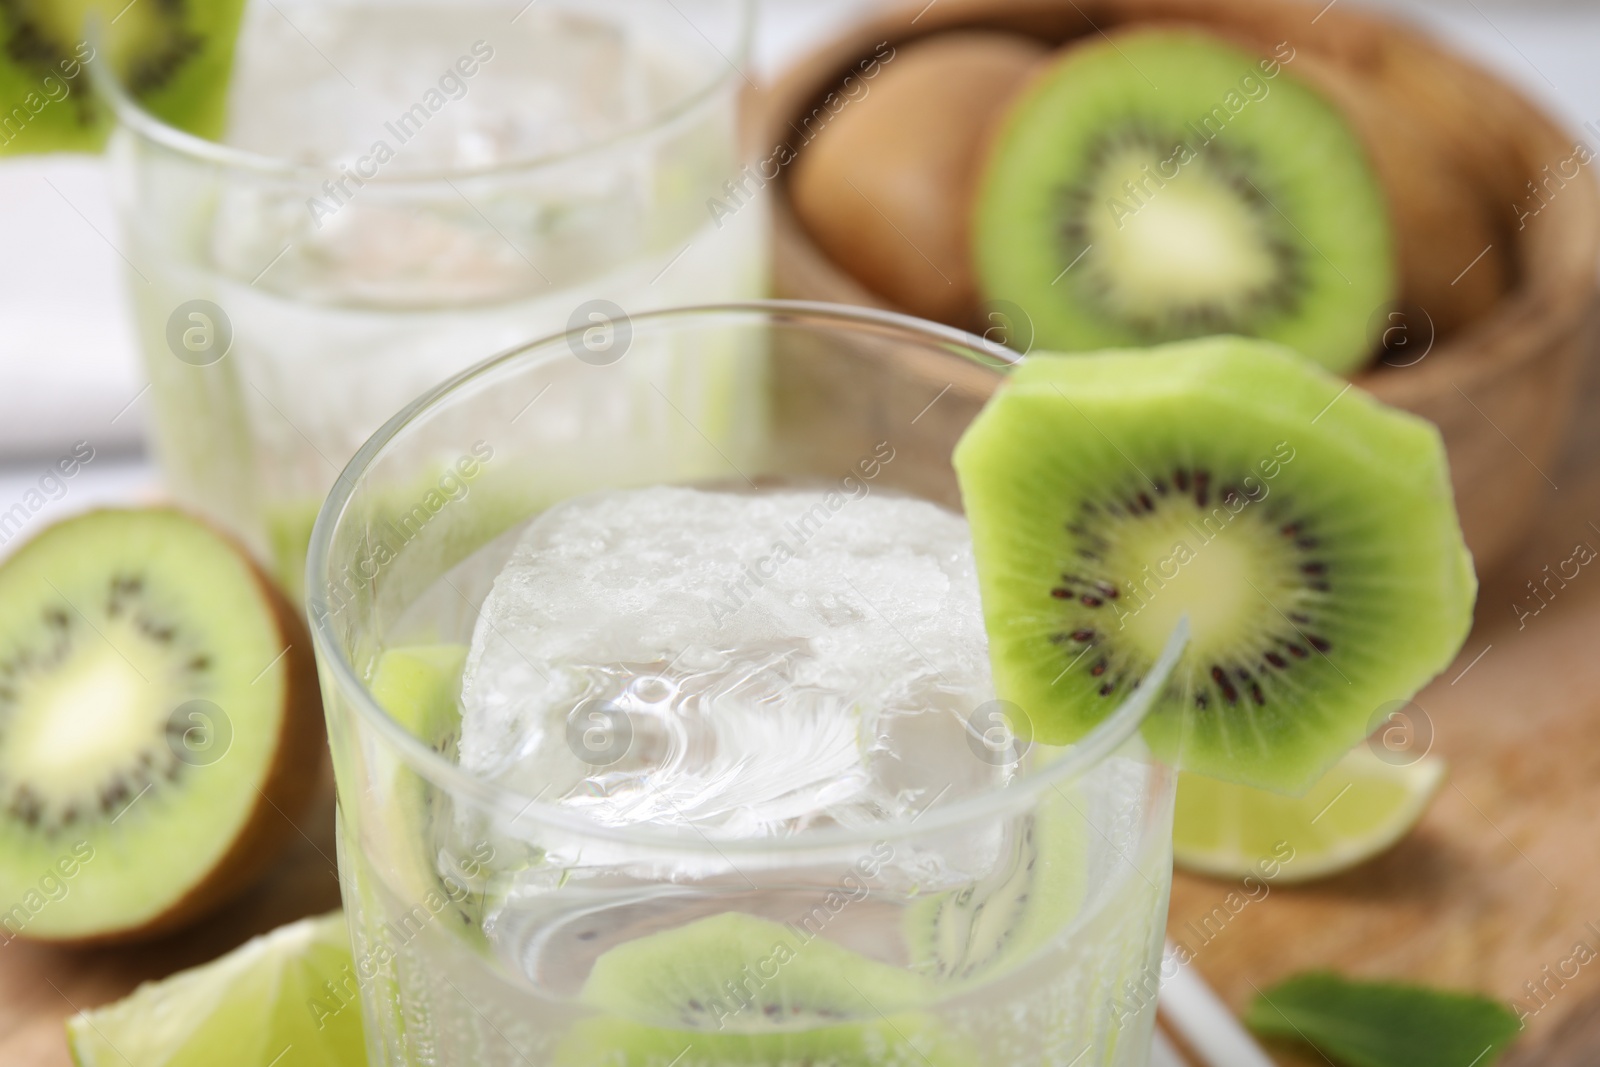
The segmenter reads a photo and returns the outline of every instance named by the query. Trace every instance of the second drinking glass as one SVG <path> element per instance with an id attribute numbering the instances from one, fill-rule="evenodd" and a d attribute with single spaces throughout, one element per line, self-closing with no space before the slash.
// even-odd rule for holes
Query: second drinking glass
<path id="1" fill-rule="evenodd" d="M 523 339 L 650 308 L 765 295 L 766 225 L 760 202 L 728 194 L 727 183 L 743 181 L 736 123 L 751 15 L 748 0 L 547 0 L 526 4 L 280 3 L 250 4 L 239 39 L 223 141 L 208 141 L 162 124 L 108 85 L 121 123 L 109 155 L 150 390 L 152 440 L 172 494 L 236 532 L 298 594 L 306 542 L 318 506 L 355 448 L 405 402 L 464 367 Z"/>

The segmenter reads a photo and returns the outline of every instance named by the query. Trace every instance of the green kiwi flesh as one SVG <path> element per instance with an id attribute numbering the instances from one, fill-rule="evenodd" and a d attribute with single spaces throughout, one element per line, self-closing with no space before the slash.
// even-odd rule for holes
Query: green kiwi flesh
<path id="1" fill-rule="evenodd" d="M 1456 514 L 1443 446 L 1436 428 L 1318 370 L 1278 345 L 1225 336 L 1130 352 L 1030 356 L 1003 385 L 962 437 L 953 456 L 971 529 L 997 688 L 1030 720 L 1013 726 L 1055 745 L 1083 736 L 1138 685 L 1181 617 L 1190 619 L 1191 640 L 1143 729 L 1152 746 L 1194 772 L 1285 792 L 1305 788 L 1366 733 L 1378 708 L 1410 697 L 1453 659 L 1469 630 L 1477 584 Z"/>
<path id="2" fill-rule="evenodd" d="M 305 626 L 237 546 L 196 519 L 166 509 L 91 512 L 49 528 L 0 566 L 0 909 L 1 935 L 64 941 L 128 940 L 171 929 L 200 915 L 254 878 L 292 831 L 319 773 L 322 718 Z"/>
<path id="3" fill-rule="evenodd" d="M 1395 244 L 1382 185 L 1356 133 L 1336 108 L 1292 75 L 1292 53 L 1265 58 L 1195 29 L 1157 28 L 1121 31 L 1074 46 L 1032 83 L 1011 107 L 992 148 L 976 201 L 973 232 L 978 274 L 986 298 L 1014 301 L 1032 317 L 1038 348 L 1065 351 L 1128 347 L 1221 333 L 1249 335 L 1279 341 L 1333 371 L 1348 371 L 1371 357 L 1368 318 L 1398 292 Z"/>
<path id="4" fill-rule="evenodd" d="M 98 150 L 111 127 L 109 115 L 90 87 L 89 70 L 96 64 L 109 64 L 109 73 L 142 107 L 166 123 L 202 137 L 219 138 L 225 120 L 226 92 L 244 0 L 0 0 L 0 108 L 0 154 Z"/>
<path id="5" fill-rule="evenodd" d="M 969 1062 L 929 1019 L 913 1010 L 931 1003 L 935 987 L 921 975 L 871 959 L 791 926 L 739 912 L 726 912 L 628 942 L 604 952 L 596 961 L 580 995 L 583 1002 L 612 1016 L 576 1025 L 557 1063 L 602 1063 L 642 1067 L 647 1064 L 752 1065 L 786 1064 L 846 1067 L 932 1063 L 939 1067 Z"/>
<path id="6" fill-rule="evenodd" d="M 918 975 L 862 956 L 831 941 L 779 923 L 740 912 L 726 912 L 630 941 L 609 950 L 596 959 L 581 996 L 589 1006 L 652 1025 L 681 1029 L 732 1029 L 794 1028 L 871 1020 L 927 1003 L 933 987 Z"/>
<path id="7" fill-rule="evenodd" d="M 445 794 L 427 784 L 410 767 L 398 766 L 387 784 L 388 794 L 382 802 L 399 813 L 390 823 L 399 830 L 369 844 L 370 851 L 382 853 L 384 869 L 400 882 L 404 899 L 441 901 L 438 911 L 450 918 L 457 933 L 479 947 L 487 945 L 481 929 L 485 908 L 485 889 L 482 876 L 469 877 L 463 869 L 439 870 L 440 856 L 445 852 L 435 842 L 435 829 L 452 825 Z M 396 646 L 382 652 L 367 687 L 374 700 L 402 727 L 433 750 L 448 754 L 458 739 L 460 726 L 459 691 L 468 648 L 458 644 Z"/>
<path id="8" fill-rule="evenodd" d="M 556 1067 L 974 1067 L 980 1060 L 955 1048 L 927 1015 L 903 1014 L 871 1022 L 760 1034 L 729 1032 L 710 1033 L 650 1027 L 612 1017 L 591 1017 L 573 1025 L 553 1056 Z"/>
<path id="9" fill-rule="evenodd" d="M 467 646 L 456 644 L 395 646 L 384 651 L 373 670 L 369 690 L 374 699 L 406 730 L 432 748 L 442 752 L 459 728 L 460 712 L 458 701 L 461 679 L 468 652 Z"/>
<path id="10" fill-rule="evenodd" d="M 929 896 L 910 905 L 903 926 L 915 969 L 943 983 L 968 984 L 1008 971 L 1046 948 L 1081 914 L 1088 893 L 1089 827 L 1081 812 L 1091 805 L 1074 803 L 1071 795 L 1079 787 L 1069 782 L 1009 829 L 1000 860 L 988 875 L 969 886 Z"/>

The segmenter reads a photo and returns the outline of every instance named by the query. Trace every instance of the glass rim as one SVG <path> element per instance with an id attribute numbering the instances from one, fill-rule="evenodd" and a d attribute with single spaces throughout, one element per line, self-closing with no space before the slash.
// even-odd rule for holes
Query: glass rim
<path id="1" fill-rule="evenodd" d="M 745 78 L 742 67 L 753 53 L 757 0 L 730 0 L 738 19 L 731 56 L 723 54 L 714 43 L 710 46 L 725 62 L 725 69 L 640 123 L 631 125 L 611 135 L 564 151 L 517 158 L 474 167 L 448 167 L 385 175 L 381 170 L 360 182 L 392 188 L 509 175 L 553 169 L 619 150 L 668 130 L 696 113 L 736 77 Z M 261 176 L 314 181 L 340 174 L 341 160 L 309 163 L 234 146 L 180 129 L 143 108 L 106 64 L 90 64 L 92 87 L 110 107 L 118 125 L 146 140 L 195 161 Z M 98 54 L 105 40 L 93 25 L 88 38 Z"/>
<path id="2" fill-rule="evenodd" d="M 367 440 L 341 472 L 315 520 L 306 556 L 306 612 L 322 684 L 335 690 L 415 774 L 439 788 L 467 797 L 484 810 L 614 843 L 662 851 L 747 855 L 817 851 L 947 831 L 1028 805 L 1040 794 L 1084 775 L 1132 738 L 1138 731 L 1188 639 L 1187 621 L 1180 621 L 1148 677 L 1117 708 L 1045 769 L 909 817 L 888 818 L 861 828 L 829 827 L 782 838 L 708 838 L 689 827 L 648 823 L 610 825 L 517 788 L 469 773 L 417 738 L 380 705 L 342 649 L 333 628 L 327 578 L 332 540 L 366 471 L 408 427 L 469 384 L 518 361 L 545 354 L 570 356 L 569 342 L 583 336 L 586 325 L 511 347 L 449 378 L 406 405 Z M 1015 365 L 1022 356 L 966 331 L 887 310 L 809 301 L 761 300 L 663 309 L 629 316 L 632 326 L 741 316 L 770 323 L 813 320 L 839 327 L 885 331 L 963 355 L 983 365 Z"/>

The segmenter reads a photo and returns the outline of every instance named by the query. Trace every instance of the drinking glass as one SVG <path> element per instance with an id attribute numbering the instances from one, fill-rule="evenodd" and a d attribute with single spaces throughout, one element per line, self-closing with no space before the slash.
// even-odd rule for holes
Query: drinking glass
<path id="1" fill-rule="evenodd" d="M 124 253 L 150 389 L 149 435 L 174 497 L 235 531 L 298 596 L 311 524 L 340 467 L 396 409 L 434 384 L 512 344 L 590 321 L 598 313 L 762 297 L 766 286 L 766 227 L 761 200 L 729 195 L 730 183 L 746 182 L 737 126 L 753 0 L 541 0 L 537 2 L 397 3 L 280 0 L 247 6 L 229 92 L 227 128 L 221 141 L 206 140 L 160 122 L 112 84 L 102 84 L 120 120 L 108 153 Z"/>
<path id="2" fill-rule="evenodd" d="M 869 493 L 911 496 L 960 510 L 951 451 L 1014 357 L 988 340 L 888 312 L 775 301 L 636 314 L 529 344 L 482 363 L 408 405 L 361 448 L 325 503 L 311 538 L 306 587 L 338 782 L 339 865 L 373 1064 L 590 1065 L 945 1065 L 1144 1064 L 1150 1044 L 1170 879 L 1174 771 L 1151 757 L 1138 728 L 1182 644 L 1177 635 L 1145 682 L 1091 734 L 1069 747 L 1030 743 L 1009 732 L 1004 701 L 936 707 L 961 725 L 933 741 L 910 734 L 896 755 L 920 798 L 915 813 L 858 825 L 812 825 L 784 836 L 741 836 L 687 817 L 619 825 L 591 817 L 580 803 L 618 772 L 647 785 L 672 773 L 642 716 L 574 706 L 562 740 L 592 773 L 581 785 L 477 775 L 457 760 L 459 672 L 468 642 L 519 639 L 482 612 L 487 593 L 525 526 L 545 508 L 584 493 L 667 485 L 762 492 L 781 487 L 822 486 L 833 512 Z M 630 687 L 675 685 L 675 662 L 646 665 Z M 951 789 L 999 769 L 993 786 Z"/>

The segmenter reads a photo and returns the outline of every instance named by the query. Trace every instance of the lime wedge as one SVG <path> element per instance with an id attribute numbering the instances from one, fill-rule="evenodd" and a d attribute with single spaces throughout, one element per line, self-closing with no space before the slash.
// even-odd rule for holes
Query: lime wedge
<path id="1" fill-rule="evenodd" d="M 251 940 L 217 960 L 141 986 L 122 1001 L 76 1015 L 67 1021 L 68 1044 L 78 1067 L 216 1067 L 365 1067 L 367 1062 L 353 966 L 343 914 L 301 920 Z"/>
<path id="2" fill-rule="evenodd" d="M 1445 780 L 1446 764 L 1429 756 L 1404 766 L 1387 762 L 1363 744 L 1353 749 L 1303 796 L 1291 797 L 1187 773 L 1180 773 L 1174 829 L 1174 860 L 1179 867 L 1210 875 L 1235 879 L 1253 873 L 1279 883 L 1301 882 L 1330 875 L 1360 864 L 1391 847 L 1414 827 Z"/>

